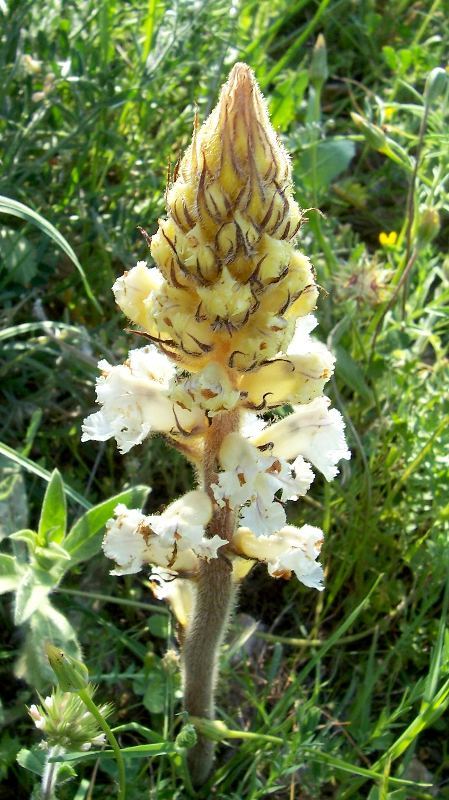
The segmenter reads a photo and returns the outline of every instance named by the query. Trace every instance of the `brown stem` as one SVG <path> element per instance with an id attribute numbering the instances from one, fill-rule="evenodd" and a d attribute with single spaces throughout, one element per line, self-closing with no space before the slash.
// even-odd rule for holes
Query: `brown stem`
<path id="1" fill-rule="evenodd" d="M 184 687 L 184 703 L 186 711 L 192 716 L 213 719 L 215 690 L 218 668 L 217 664 L 219 648 L 224 636 L 233 605 L 234 591 L 231 565 L 224 556 L 202 563 L 196 585 L 196 595 L 194 613 L 186 633 L 183 649 Z M 204 464 L 204 490 L 213 498 L 211 486 L 217 479 L 217 469 L 218 453 L 222 442 L 226 435 L 238 427 L 238 417 L 236 413 L 228 412 L 214 417 L 206 438 Z M 212 766 L 214 754 L 214 743 L 199 733 L 197 743 L 189 752 L 188 760 L 193 783 L 198 786 L 206 781 Z M 208 536 L 217 534 L 226 539 L 231 540 L 235 526 L 235 517 L 229 510 L 217 508 L 208 527 Z"/>

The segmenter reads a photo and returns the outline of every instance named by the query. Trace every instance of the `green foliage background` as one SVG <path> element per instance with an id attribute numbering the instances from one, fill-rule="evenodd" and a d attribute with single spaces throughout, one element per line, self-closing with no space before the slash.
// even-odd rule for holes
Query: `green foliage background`
<path id="1" fill-rule="evenodd" d="M 38 738 L 24 710 L 49 684 L 40 642 L 57 634 L 75 655 L 82 649 L 102 700 L 114 702 L 122 746 L 174 740 L 180 726 L 179 680 L 166 666 L 162 655 L 176 640 L 166 613 L 151 603 L 145 577 L 111 578 L 99 545 L 107 508 L 88 518 L 89 542 L 81 560 L 72 555 L 61 510 L 67 499 L 70 528 L 88 508 L 124 491 L 138 504 L 152 486 L 146 508 L 155 510 L 193 484 L 189 467 L 158 438 L 121 457 L 111 443 L 80 445 L 80 422 L 93 408 L 97 358 L 117 363 L 137 341 L 125 332 L 110 290 L 115 277 L 149 255 L 138 225 L 152 234 L 163 211 L 166 175 L 189 141 L 195 107 L 203 119 L 214 105 L 220 85 L 237 59 L 251 64 L 267 98 L 274 123 L 292 155 L 297 198 L 309 210 L 299 246 L 313 259 L 321 287 L 319 334 L 337 354 L 337 372 L 328 391 L 345 416 L 353 457 L 333 484 L 315 483 L 308 502 L 294 506 L 291 520 L 324 528 L 327 589 L 320 597 L 297 584 L 272 581 L 260 570 L 249 576 L 225 650 L 218 714 L 230 730 L 255 734 L 241 740 L 228 737 L 219 750 L 217 772 L 200 797 L 245 798 L 358 798 L 403 800 L 449 796 L 446 707 L 449 703 L 448 574 L 448 294 L 449 73 L 431 82 L 431 70 L 447 67 L 448 9 L 444 0 L 362 0 L 150 0 L 143 2 L 1 0 L 0 5 L 0 194 L 7 198 L 0 203 L 1 380 L 0 587 L 7 593 L 0 613 L 4 634 L 0 660 L 4 699 L 0 740 L 0 798 L 29 797 L 39 779 L 32 748 Z M 178 754 L 166 746 L 166 755 L 127 759 L 129 797 L 186 797 Z M 115 767 L 103 759 L 97 772 L 88 757 L 58 790 L 61 800 L 111 797 Z M 309 72 L 318 33 L 326 36 L 328 75 Z M 62 523 L 55 528 L 40 511 L 46 484 L 55 466 L 64 480 L 54 476 L 48 508 Z M 429 223 L 428 208 L 438 211 L 439 225 Z M 382 245 L 378 234 L 397 233 Z"/>

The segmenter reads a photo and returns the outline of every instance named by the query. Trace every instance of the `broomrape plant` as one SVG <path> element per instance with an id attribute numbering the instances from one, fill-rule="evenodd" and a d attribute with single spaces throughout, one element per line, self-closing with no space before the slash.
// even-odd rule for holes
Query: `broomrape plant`
<path id="1" fill-rule="evenodd" d="M 323 567 L 317 562 L 323 537 L 321 529 L 307 524 L 297 527 L 287 524 L 285 502 L 305 496 L 314 480 L 313 467 L 331 481 L 337 473 L 337 462 L 350 457 L 344 438 L 344 421 L 322 392 L 334 369 L 334 358 L 327 348 L 310 336 L 317 323 L 312 314 L 319 294 L 309 260 L 294 247 L 303 217 L 292 193 L 290 160 L 269 121 L 266 105 L 249 67 L 236 64 L 221 92 L 218 104 L 201 128 L 195 121 L 192 141 L 166 189 L 167 215 L 150 241 L 154 268 L 141 261 L 112 286 L 117 303 L 149 344 L 131 351 L 126 362 L 118 367 L 101 360 L 96 396 L 102 409 L 85 419 L 82 440 L 114 438 L 122 454 L 159 432 L 195 466 L 198 487 L 169 505 L 163 513 L 148 515 L 119 504 L 107 526 L 102 549 L 115 563 L 114 575 L 137 573 L 147 564 L 153 565 L 154 593 L 169 600 L 180 624 L 185 710 L 194 717 L 213 719 L 218 650 L 233 606 L 237 586 L 256 562 L 264 562 L 274 579 L 295 577 L 307 586 L 322 591 Z M 211 769 L 214 744 L 200 734 L 188 757 L 194 783 L 204 783 Z M 271 424 L 262 415 L 288 403 L 293 409 L 288 416 Z"/>

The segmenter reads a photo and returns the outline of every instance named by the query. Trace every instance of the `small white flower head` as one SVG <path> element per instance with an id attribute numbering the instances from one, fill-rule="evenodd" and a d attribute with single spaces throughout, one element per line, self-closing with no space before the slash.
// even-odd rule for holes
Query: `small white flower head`
<path id="1" fill-rule="evenodd" d="M 323 539 L 323 533 L 319 528 L 305 524 L 302 528 L 286 525 L 275 534 L 260 538 L 247 528 L 239 528 L 233 540 L 233 545 L 237 553 L 266 563 L 270 575 L 277 578 L 290 578 L 292 573 L 307 587 L 323 590 L 323 571 L 321 566 L 316 560 L 319 555 Z"/>
<path id="2" fill-rule="evenodd" d="M 197 406 L 207 412 L 208 416 L 212 417 L 221 412 L 234 408 L 240 400 L 240 392 L 234 389 L 225 369 L 219 363 L 210 363 L 203 370 L 191 375 L 183 381 L 179 382 L 172 381 L 171 392 L 171 398 L 184 408 L 191 409 Z"/>
<path id="3" fill-rule="evenodd" d="M 100 747 L 106 744 L 106 737 L 105 733 L 101 733 L 93 738 L 91 742 L 91 745 Z"/>
<path id="4" fill-rule="evenodd" d="M 300 456 L 292 466 L 284 460 L 261 452 L 238 433 L 231 433 L 226 437 L 220 450 L 220 462 L 224 470 L 218 474 L 218 483 L 212 486 L 216 502 L 223 507 L 226 503 L 232 509 L 240 509 L 240 518 L 243 524 L 252 529 L 256 535 L 266 536 L 280 529 L 286 522 L 285 512 L 280 502 L 295 499 L 306 494 L 313 480 L 313 474 L 308 464 Z"/>
<path id="5" fill-rule="evenodd" d="M 28 710 L 29 714 L 37 728 L 44 733 L 46 741 L 42 743 L 44 750 L 55 745 L 69 751 L 88 751 L 93 746 L 102 746 L 105 742 L 105 736 L 100 730 L 97 722 L 90 712 L 86 710 L 84 703 L 76 693 L 62 691 L 59 687 L 55 687 L 51 696 L 41 700 L 40 705 L 32 704 Z M 112 707 L 108 704 L 99 706 L 100 713 L 106 718 L 112 713 Z M 85 689 L 92 699 L 96 689 L 89 683 Z"/>
<path id="6" fill-rule="evenodd" d="M 141 443 L 151 432 L 168 432 L 177 427 L 177 420 L 184 427 L 190 430 L 201 421 L 202 414 L 198 408 L 193 414 L 178 407 L 175 415 L 168 391 L 169 384 L 175 373 L 175 367 L 167 357 L 159 352 L 155 346 L 150 346 L 130 351 L 128 359 L 124 364 L 113 367 L 105 360 L 100 361 L 98 365 L 103 374 L 97 381 L 96 390 L 98 402 L 102 405 L 102 410 L 86 418 L 82 427 L 82 441 L 94 440 L 104 441 L 114 437 L 121 453 L 126 453 L 134 446 Z"/>
<path id="7" fill-rule="evenodd" d="M 36 59 L 29 54 L 22 54 L 20 61 L 20 65 L 26 75 L 35 75 L 39 74 L 42 70 L 42 61 Z"/>
<path id="8" fill-rule="evenodd" d="M 307 404 L 294 407 L 293 413 L 281 420 L 273 424 L 252 440 L 258 446 L 262 446 L 270 442 L 273 446 L 272 453 L 288 460 L 294 458 L 299 454 L 312 463 L 325 477 L 330 482 L 338 473 L 337 463 L 341 460 L 350 458 L 351 454 L 347 447 L 344 434 L 345 427 L 343 417 L 337 409 L 329 409 L 330 400 L 326 397 L 320 397 Z"/>

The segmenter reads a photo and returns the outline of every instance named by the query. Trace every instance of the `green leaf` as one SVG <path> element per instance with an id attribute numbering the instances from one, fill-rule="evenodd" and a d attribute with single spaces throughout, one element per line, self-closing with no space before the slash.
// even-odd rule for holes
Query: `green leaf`
<path id="1" fill-rule="evenodd" d="M 0 443 L 0 454 L 6 456 L 7 458 L 23 467 L 30 472 L 35 474 L 47 481 L 51 481 L 52 473 L 21 454 L 1 441 Z M 65 483 L 64 484 L 66 495 L 77 502 L 83 507 L 87 509 L 91 508 L 91 503 Z"/>
<path id="2" fill-rule="evenodd" d="M 0 230 L 0 270 L 3 267 L 7 273 L 7 280 L 11 279 L 15 282 L 27 287 L 38 272 L 38 266 L 35 248 L 21 232 L 13 229 L 4 228 Z"/>
<path id="3" fill-rule="evenodd" d="M 306 69 L 290 76 L 276 85 L 275 91 L 270 103 L 271 121 L 274 127 L 283 131 L 287 129 L 290 124 L 296 117 L 308 83 L 308 73 Z"/>
<path id="4" fill-rule="evenodd" d="M 315 144 L 316 152 L 314 157 L 312 146 L 302 152 L 297 160 L 297 166 L 296 173 L 298 177 L 298 186 L 304 183 L 308 186 L 314 186 L 318 191 L 325 189 L 342 173 L 346 170 L 355 154 L 355 145 L 353 141 L 348 139 L 328 139 Z"/>
<path id="5" fill-rule="evenodd" d="M 13 556 L 6 554 L 0 554 L 0 594 L 12 591 L 15 591 L 20 580 L 20 575 L 21 575 L 17 561 Z"/>
<path id="6" fill-rule="evenodd" d="M 63 481 L 59 472 L 56 468 L 53 472 L 44 497 L 38 529 L 39 545 L 44 546 L 53 542 L 60 544 L 63 540 L 65 535 L 67 522 L 67 515 L 66 500 Z"/>
<path id="7" fill-rule="evenodd" d="M 14 620 L 15 625 L 21 625 L 39 608 L 53 587 L 53 583 L 49 575 L 47 581 L 45 581 L 45 574 L 38 573 L 30 567 L 25 572 L 21 578 L 18 585 L 15 599 Z"/>
<path id="8" fill-rule="evenodd" d="M 396 54 L 396 50 L 390 46 L 385 46 L 381 48 L 385 60 L 387 64 L 392 71 L 396 71 L 398 64 L 398 57 Z"/>
<path id="9" fill-rule="evenodd" d="M 67 654 L 79 659 L 81 658 L 81 652 L 76 633 L 67 618 L 61 613 L 46 599 L 35 612 L 29 621 L 29 629 L 27 633 L 15 666 L 15 674 L 42 693 L 54 682 L 54 674 L 49 664 L 44 648 L 48 642 L 62 649 Z"/>
<path id="10" fill-rule="evenodd" d="M 168 754 L 176 752 L 175 746 L 171 743 L 167 742 L 154 743 L 156 744 L 140 745 L 120 748 L 121 754 L 125 759 L 138 758 L 145 758 Z M 88 752 L 76 752 L 58 755 L 49 759 L 49 763 L 84 761 L 92 758 L 96 758 L 100 760 L 112 759 L 116 757 L 114 751 L 110 750 L 98 751 L 93 750 Z"/>
<path id="11" fill-rule="evenodd" d="M 75 253 L 69 243 L 55 227 L 42 216 L 27 206 L 15 200 L 0 195 L 0 213 L 11 215 L 20 218 L 28 223 L 32 223 L 38 227 L 41 231 L 52 240 L 65 252 L 80 274 L 86 294 L 98 311 L 101 312 L 101 308 L 92 291 L 82 267 Z"/>
<path id="12" fill-rule="evenodd" d="M 37 533 L 29 529 L 23 529 L 11 534 L 9 538 L 14 541 L 21 541 L 27 544 L 30 554 L 34 551 L 36 545 Z"/>
<path id="13" fill-rule="evenodd" d="M 0 541 L 19 529 L 27 527 L 28 521 L 28 504 L 25 483 L 23 476 L 19 467 L 8 459 L 0 455 Z"/>
<path id="14" fill-rule="evenodd" d="M 166 615 L 157 614 L 150 616 L 148 622 L 148 628 L 152 635 L 158 637 L 165 639 L 167 638 L 169 630 L 169 617 Z"/>
<path id="15" fill-rule="evenodd" d="M 51 542 L 48 547 L 36 547 L 34 554 L 38 562 L 40 558 L 44 559 L 48 559 L 52 561 L 70 560 L 70 556 L 67 552 L 62 546 L 55 542 Z"/>
<path id="16" fill-rule="evenodd" d="M 340 345 L 334 345 L 334 349 L 337 360 L 336 365 L 336 370 L 337 376 L 355 392 L 368 401 L 372 403 L 373 397 L 372 392 L 366 381 L 362 370 L 345 348 Z"/>
<path id="17" fill-rule="evenodd" d="M 142 507 L 150 489 L 144 486 L 138 486 L 122 492 L 115 496 L 92 508 L 77 521 L 65 539 L 64 547 L 71 557 L 70 566 L 91 558 L 99 551 L 104 527 L 108 519 L 113 516 L 114 509 L 120 502 L 129 507 Z"/>
<path id="18" fill-rule="evenodd" d="M 157 714 L 163 713 L 165 707 L 167 687 L 167 675 L 161 667 L 158 667 L 151 671 L 148 676 L 148 683 L 142 701 L 144 706 L 150 713 Z"/>
<path id="19" fill-rule="evenodd" d="M 31 749 L 22 748 L 17 755 L 17 761 L 20 766 L 37 775 L 42 776 L 47 758 L 47 754 L 44 750 L 40 749 L 38 745 L 36 745 Z"/>

